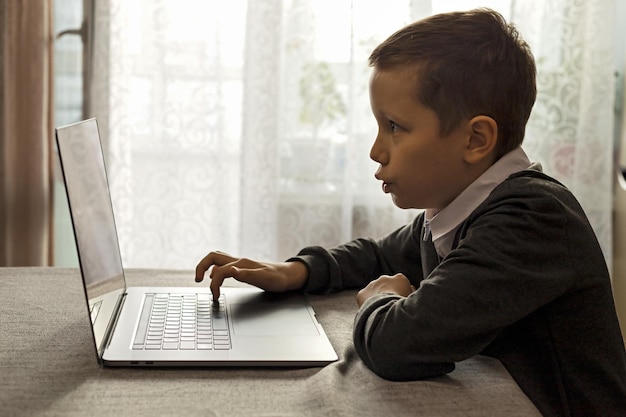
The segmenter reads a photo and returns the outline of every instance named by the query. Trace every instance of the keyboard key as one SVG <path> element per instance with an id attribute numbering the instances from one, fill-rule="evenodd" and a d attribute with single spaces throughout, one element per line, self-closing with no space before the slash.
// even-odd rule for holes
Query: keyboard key
<path id="1" fill-rule="evenodd" d="M 160 350 L 161 348 L 161 344 L 155 345 L 146 344 L 145 349 L 146 350 Z"/>
<path id="2" fill-rule="evenodd" d="M 196 346 L 195 342 L 193 341 L 181 341 L 180 344 L 180 349 L 183 350 L 195 350 Z"/>
<path id="3" fill-rule="evenodd" d="M 213 349 L 213 345 L 210 343 L 198 343 L 197 345 L 197 349 L 200 350 L 211 350 Z"/>

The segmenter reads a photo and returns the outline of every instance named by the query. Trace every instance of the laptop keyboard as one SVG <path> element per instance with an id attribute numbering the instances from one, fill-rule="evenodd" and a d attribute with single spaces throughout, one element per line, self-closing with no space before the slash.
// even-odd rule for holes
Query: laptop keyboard
<path id="1" fill-rule="evenodd" d="M 214 303 L 210 294 L 147 294 L 132 347 L 135 350 L 229 350 L 231 346 L 223 296 Z"/>

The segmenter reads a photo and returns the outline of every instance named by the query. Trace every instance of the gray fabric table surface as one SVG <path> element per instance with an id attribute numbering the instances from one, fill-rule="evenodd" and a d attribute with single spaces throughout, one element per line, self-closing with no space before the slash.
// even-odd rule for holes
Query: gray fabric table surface
<path id="1" fill-rule="evenodd" d="M 54 268 L 0 268 L 0 416 L 54 415 L 85 416 L 152 416 L 169 415 L 192 416 L 435 416 L 540 416 L 538 412 L 497 360 L 480 356 L 458 363 L 456 370 L 446 376 L 415 382 L 391 382 L 380 378 L 367 369 L 357 356 L 352 343 L 352 324 L 357 307 L 354 300 L 355 292 L 345 292 L 328 296 L 311 296 L 310 300 L 339 357 L 339 361 L 322 368 L 192 368 L 104 368 L 97 365 L 78 269 Z M 194 286 L 192 271 L 129 270 L 126 278 L 129 286 L 150 285 Z"/>

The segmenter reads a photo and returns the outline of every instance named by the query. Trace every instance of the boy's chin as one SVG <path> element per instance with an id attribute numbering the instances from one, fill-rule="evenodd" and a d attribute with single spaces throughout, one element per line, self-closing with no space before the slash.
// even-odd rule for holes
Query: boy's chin
<path id="1" fill-rule="evenodd" d="M 408 202 L 401 199 L 394 195 L 392 195 L 392 200 L 395 206 L 396 206 L 401 209 L 411 209 L 416 208 L 416 207 Z"/>

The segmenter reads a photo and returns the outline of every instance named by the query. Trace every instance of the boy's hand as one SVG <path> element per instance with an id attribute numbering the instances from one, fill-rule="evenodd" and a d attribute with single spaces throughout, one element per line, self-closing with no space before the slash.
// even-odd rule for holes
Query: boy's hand
<path id="1" fill-rule="evenodd" d="M 358 292 L 356 299 L 359 307 L 369 298 L 377 294 L 386 293 L 395 294 L 406 297 L 416 290 L 416 289 L 410 282 L 406 276 L 402 274 L 397 274 L 393 276 L 384 275 L 375 280 L 370 282 L 367 286 Z"/>
<path id="2" fill-rule="evenodd" d="M 221 285 L 226 278 L 231 277 L 239 281 L 251 284 L 267 291 L 276 292 L 283 292 L 302 288 L 308 278 L 308 270 L 305 264 L 298 262 L 285 262 L 279 263 L 259 262 L 244 258 L 237 258 L 221 252 L 211 252 L 199 262 L 196 268 L 195 278 L 196 282 L 201 282 L 204 278 L 205 272 L 212 267 L 210 274 L 211 282 L 210 287 L 214 299 L 219 298 Z"/>

